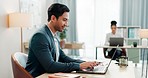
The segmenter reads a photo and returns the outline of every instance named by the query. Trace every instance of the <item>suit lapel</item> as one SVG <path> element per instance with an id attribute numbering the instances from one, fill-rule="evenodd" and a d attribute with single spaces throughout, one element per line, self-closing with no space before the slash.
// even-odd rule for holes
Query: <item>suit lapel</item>
<path id="1" fill-rule="evenodd" d="M 47 26 L 46 24 L 44 27 L 45 31 L 51 40 L 50 42 L 51 42 L 53 48 L 50 49 L 54 49 L 51 51 L 55 51 L 51 53 L 53 53 L 53 57 L 56 62 L 56 46 L 54 40 L 54 38 L 51 32 Z M 54 45 L 54 46 L 53 47 L 53 45 Z"/>

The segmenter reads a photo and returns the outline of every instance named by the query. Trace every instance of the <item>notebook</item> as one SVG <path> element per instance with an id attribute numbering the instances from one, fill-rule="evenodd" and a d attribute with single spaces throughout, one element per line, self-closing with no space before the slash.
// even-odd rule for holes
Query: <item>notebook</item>
<path id="1" fill-rule="evenodd" d="M 112 57 L 108 62 L 109 63 L 104 63 L 103 61 L 101 66 L 101 64 L 97 66 L 95 66 L 93 70 L 87 69 L 79 71 L 75 71 L 78 73 L 82 73 L 93 74 L 105 74 L 107 71 L 109 67 L 114 56 L 116 52 L 116 49 Z M 119 46 L 118 44 L 117 47 Z"/>
<path id="2" fill-rule="evenodd" d="M 110 46 L 118 46 L 116 45 L 123 46 L 124 44 L 124 38 L 122 37 L 111 37 L 110 40 L 109 44 L 110 42 Z"/>
<path id="3" fill-rule="evenodd" d="M 81 76 L 77 74 L 64 73 L 56 73 L 52 74 L 50 74 L 49 73 L 48 78 L 80 78 Z"/>

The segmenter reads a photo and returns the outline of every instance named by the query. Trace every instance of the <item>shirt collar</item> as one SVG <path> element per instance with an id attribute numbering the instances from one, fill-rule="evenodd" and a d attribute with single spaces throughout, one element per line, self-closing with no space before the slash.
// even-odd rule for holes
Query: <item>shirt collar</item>
<path id="1" fill-rule="evenodd" d="M 54 34 L 48 25 L 47 26 L 51 32 L 53 37 L 57 36 L 56 33 Z"/>
<path id="2" fill-rule="evenodd" d="M 116 33 L 114 34 L 111 32 L 112 35 L 116 35 Z"/>

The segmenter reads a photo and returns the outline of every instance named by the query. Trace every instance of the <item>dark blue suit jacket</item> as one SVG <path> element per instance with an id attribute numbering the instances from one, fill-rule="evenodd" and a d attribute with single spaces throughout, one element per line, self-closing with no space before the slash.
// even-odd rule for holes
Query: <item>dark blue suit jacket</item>
<path id="1" fill-rule="evenodd" d="M 69 72 L 73 71 L 80 70 L 80 68 L 79 64 L 83 62 L 84 61 L 79 60 L 75 60 L 65 55 L 63 51 L 62 51 L 60 47 L 59 48 L 59 53 L 60 53 L 59 57 L 59 61 L 57 62 L 53 59 L 56 58 L 55 53 L 56 53 L 56 49 L 53 36 L 51 32 L 47 26 L 46 25 L 44 26 L 33 35 L 29 44 L 29 51 L 27 64 L 25 69 L 34 77 L 38 76 L 44 73 L 48 73 L 63 72 Z"/>

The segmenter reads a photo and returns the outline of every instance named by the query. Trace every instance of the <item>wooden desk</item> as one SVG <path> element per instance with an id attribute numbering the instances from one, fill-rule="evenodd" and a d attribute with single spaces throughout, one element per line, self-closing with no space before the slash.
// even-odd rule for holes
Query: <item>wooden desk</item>
<path id="1" fill-rule="evenodd" d="M 24 48 L 28 49 L 29 47 L 29 42 L 24 42 Z"/>
<path id="2" fill-rule="evenodd" d="M 64 49 L 84 49 L 84 43 L 74 43 L 66 42 L 65 45 Z"/>
<path id="3" fill-rule="evenodd" d="M 121 67 L 116 64 L 115 65 L 115 61 L 112 61 L 110 67 L 109 66 L 108 70 L 105 75 L 95 74 L 89 74 L 75 73 L 72 74 L 78 74 L 82 76 L 82 77 L 91 78 L 135 78 L 134 68 L 134 64 L 130 61 L 129 63 L 128 61 L 128 66 L 126 67 Z M 48 78 L 48 75 L 50 74 L 46 73 L 42 75 L 36 78 Z"/>
<path id="4" fill-rule="evenodd" d="M 64 49 L 83 49 L 84 47 L 84 43 L 74 43 L 66 42 L 65 45 Z M 24 42 L 24 46 L 27 50 L 29 47 L 29 42 Z"/>

